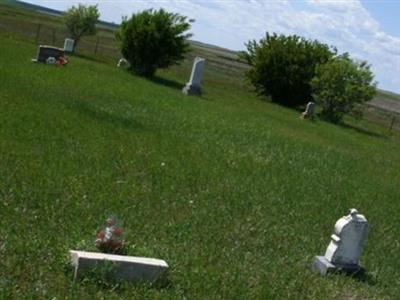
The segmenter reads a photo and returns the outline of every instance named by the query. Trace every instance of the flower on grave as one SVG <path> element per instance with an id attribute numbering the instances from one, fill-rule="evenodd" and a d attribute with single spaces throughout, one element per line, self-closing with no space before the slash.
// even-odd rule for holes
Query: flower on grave
<path id="1" fill-rule="evenodd" d="M 56 58 L 51 56 L 47 58 L 46 61 L 47 64 L 55 64 L 56 62 Z"/>
<path id="2" fill-rule="evenodd" d="M 119 254 L 123 254 L 124 240 L 124 229 L 116 225 L 116 221 L 112 218 L 108 218 L 106 222 L 105 228 L 97 232 L 95 242 L 96 246 L 100 251 L 104 253 Z"/>

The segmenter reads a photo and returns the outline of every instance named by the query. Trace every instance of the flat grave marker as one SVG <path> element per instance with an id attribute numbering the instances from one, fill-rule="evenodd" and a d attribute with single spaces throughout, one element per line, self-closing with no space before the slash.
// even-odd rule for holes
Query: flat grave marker
<path id="1" fill-rule="evenodd" d="M 118 281 L 128 281 L 132 283 L 146 282 L 150 283 L 154 283 L 157 281 L 162 279 L 167 273 L 169 266 L 164 260 L 152 258 L 139 257 L 110 254 L 70 250 L 71 263 L 74 268 L 74 279 L 78 279 L 84 277 L 86 273 L 94 268 L 103 267 L 107 264 L 112 264 L 114 279 Z"/>

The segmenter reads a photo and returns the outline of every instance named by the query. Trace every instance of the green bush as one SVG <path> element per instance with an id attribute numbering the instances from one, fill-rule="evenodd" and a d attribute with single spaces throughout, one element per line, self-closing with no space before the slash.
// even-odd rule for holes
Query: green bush
<path id="1" fill-rule="evenodd" d="M 71 38 L 75 40 L 74 47 L 74 52 L 78 43 L 83 36 L 92 35 L 96 33 L 96 24 L 101 14 L 98 12 L 97 5 L 87 6 L 80 4 L 77 7 L 73 6 L 69 9 L 67 11 L 64 17 L 65 24 L 69 33 Z"/>
<path id="2" fill-rule="evenodd" d="M 343 115 L 350 112 L 359 104 L 363 103 L 372 99 L 376 92 L 376 82 L 373 82 L 374 77 L 369 65 L 365 61 L 361 62 L 354 62 L 347 54 L 337 57 L 322 65 L 317 66 L 315 77 L 310 81 L 314 90 L 313 95 L 315 100 L 322 108 L 321 115 L 326 119 L 335 123 L 342 121 Z"/>
<path id="3" fill-rule="evenodd" d="M 158 10 L 154 10 L 150 9 L 136 14 L 133 14 L 130 19 L 125 18 L 122 22 L 120 29 L 116 35 L 118 41 L 119 39 L 122 54 L 130 62 L 130 69 L 138 75 L 149 76 L 153 76 L 158 68 L 165 68 L 176 63 L 184 58 L 184 54 L 188 52 L 189 46 L 187 39 L 192 35 L 184 32 L 190 29 L 190 24 L 194 20 L 189 20 L 185 17 L 175 13 L 169 13 L 162 9 Z"/>
<path id="4" fill-rule="evenodd" d="M 270 96 L 272 101 L 289 106 L 295 106 L 307 103 L 312 99 L 310 80 L 314 77 L 315 71 L 315 67 L 326 62 L 335 55 L 336 50 L 316 40 L 313 41 L 305 39 L 295 35 L 289 36 L 266 33 L 265 38 L 261 39 L 258 43 L 254 40 L 246 43 L 247 51 L 241 55 L 250 64 L 251 68 L 247 73 L 247 77 L 259 93 L 266 96 Z"/>

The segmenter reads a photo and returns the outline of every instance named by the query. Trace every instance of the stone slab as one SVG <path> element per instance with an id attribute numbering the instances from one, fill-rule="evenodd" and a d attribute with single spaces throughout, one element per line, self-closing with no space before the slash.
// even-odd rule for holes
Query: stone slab
<path id="1" fill-rule="evenodd" d="M 140 257 L 116 255 L 101 253 L 70 250 L 71 264 L 75 267 L 74 278 L 77 279 L 82 278 L 87 272 L 96 267 L 101 267 L 111 263 L 112 265 L 114 279 L 118 281 L 128 281 L 133 283 L 144 282 L 153 283 L 165 276 L 169 266 L 165 261 L 160 259 Z"/>
<path id="2" fill-rule="evenodd" d="M 319 273 L 324 276 L 328 274 L 328 273 L 339 272 L 344 272 L 350 274 L 354 274 L 363 271 L 363 268 L 358 265 L 337 265 L 333 264 L 327 260 L 324 256 L 316 256 L 312 264 L 312 270 Z"/>
<path id="3" fill-rule="evenodd" d="M 321 275 L 325 275 L 328 273 L 336 270 L 335 266 L 328 261 L 324 256 L 316 256 L 312 264 L 312 270 L 321 274 Z"/>

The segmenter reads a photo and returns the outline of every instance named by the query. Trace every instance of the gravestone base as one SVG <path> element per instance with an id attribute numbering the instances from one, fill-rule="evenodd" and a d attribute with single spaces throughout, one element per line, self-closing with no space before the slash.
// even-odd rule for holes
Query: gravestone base
<path id="1" fill-rule="evenodd" d="M 146 282 L 151 283 L 157 283 L 165 279 L 169 266 L 164 260 L 149 258 L 129 256 L 125 256 L 93 252 L 78 251 L 70 250 L 71 263 L 74 268 L 74 279 L 79 279 L 83 277 L 92 270 L 101 269 L 107 270 L 110 276 L 116 281 L 128 281 L 132 283 Z"/>
<path id="2" fill-rule="evenodd" d="M 319 273 L 324 276 L 328 274 L 328 273 L 343 272 L 349 274 L 359 274 L 359 273 L 364 271 L 364 269 L 358 265 L 337 265 L 333 264 L 327 260 L 324 256 L 316 256 L 312 264 L 312 270 Z"/>
<path id="3" fill-rule="evenodd" d="M 304 111 L 301 115 L 301 118 L 304 119 L 308 119 L 313 120 L 315 119 L 315 115 L 314 113 L 312 114 L 305 112 Z"/>
<path id="4" fill-rule="evenodd" d="M 189 83 L 183 88 L 182 92 L 186 95 L 188 95 L 201 96 L 202 92 L 200 87 L 194 86 Z"/>

